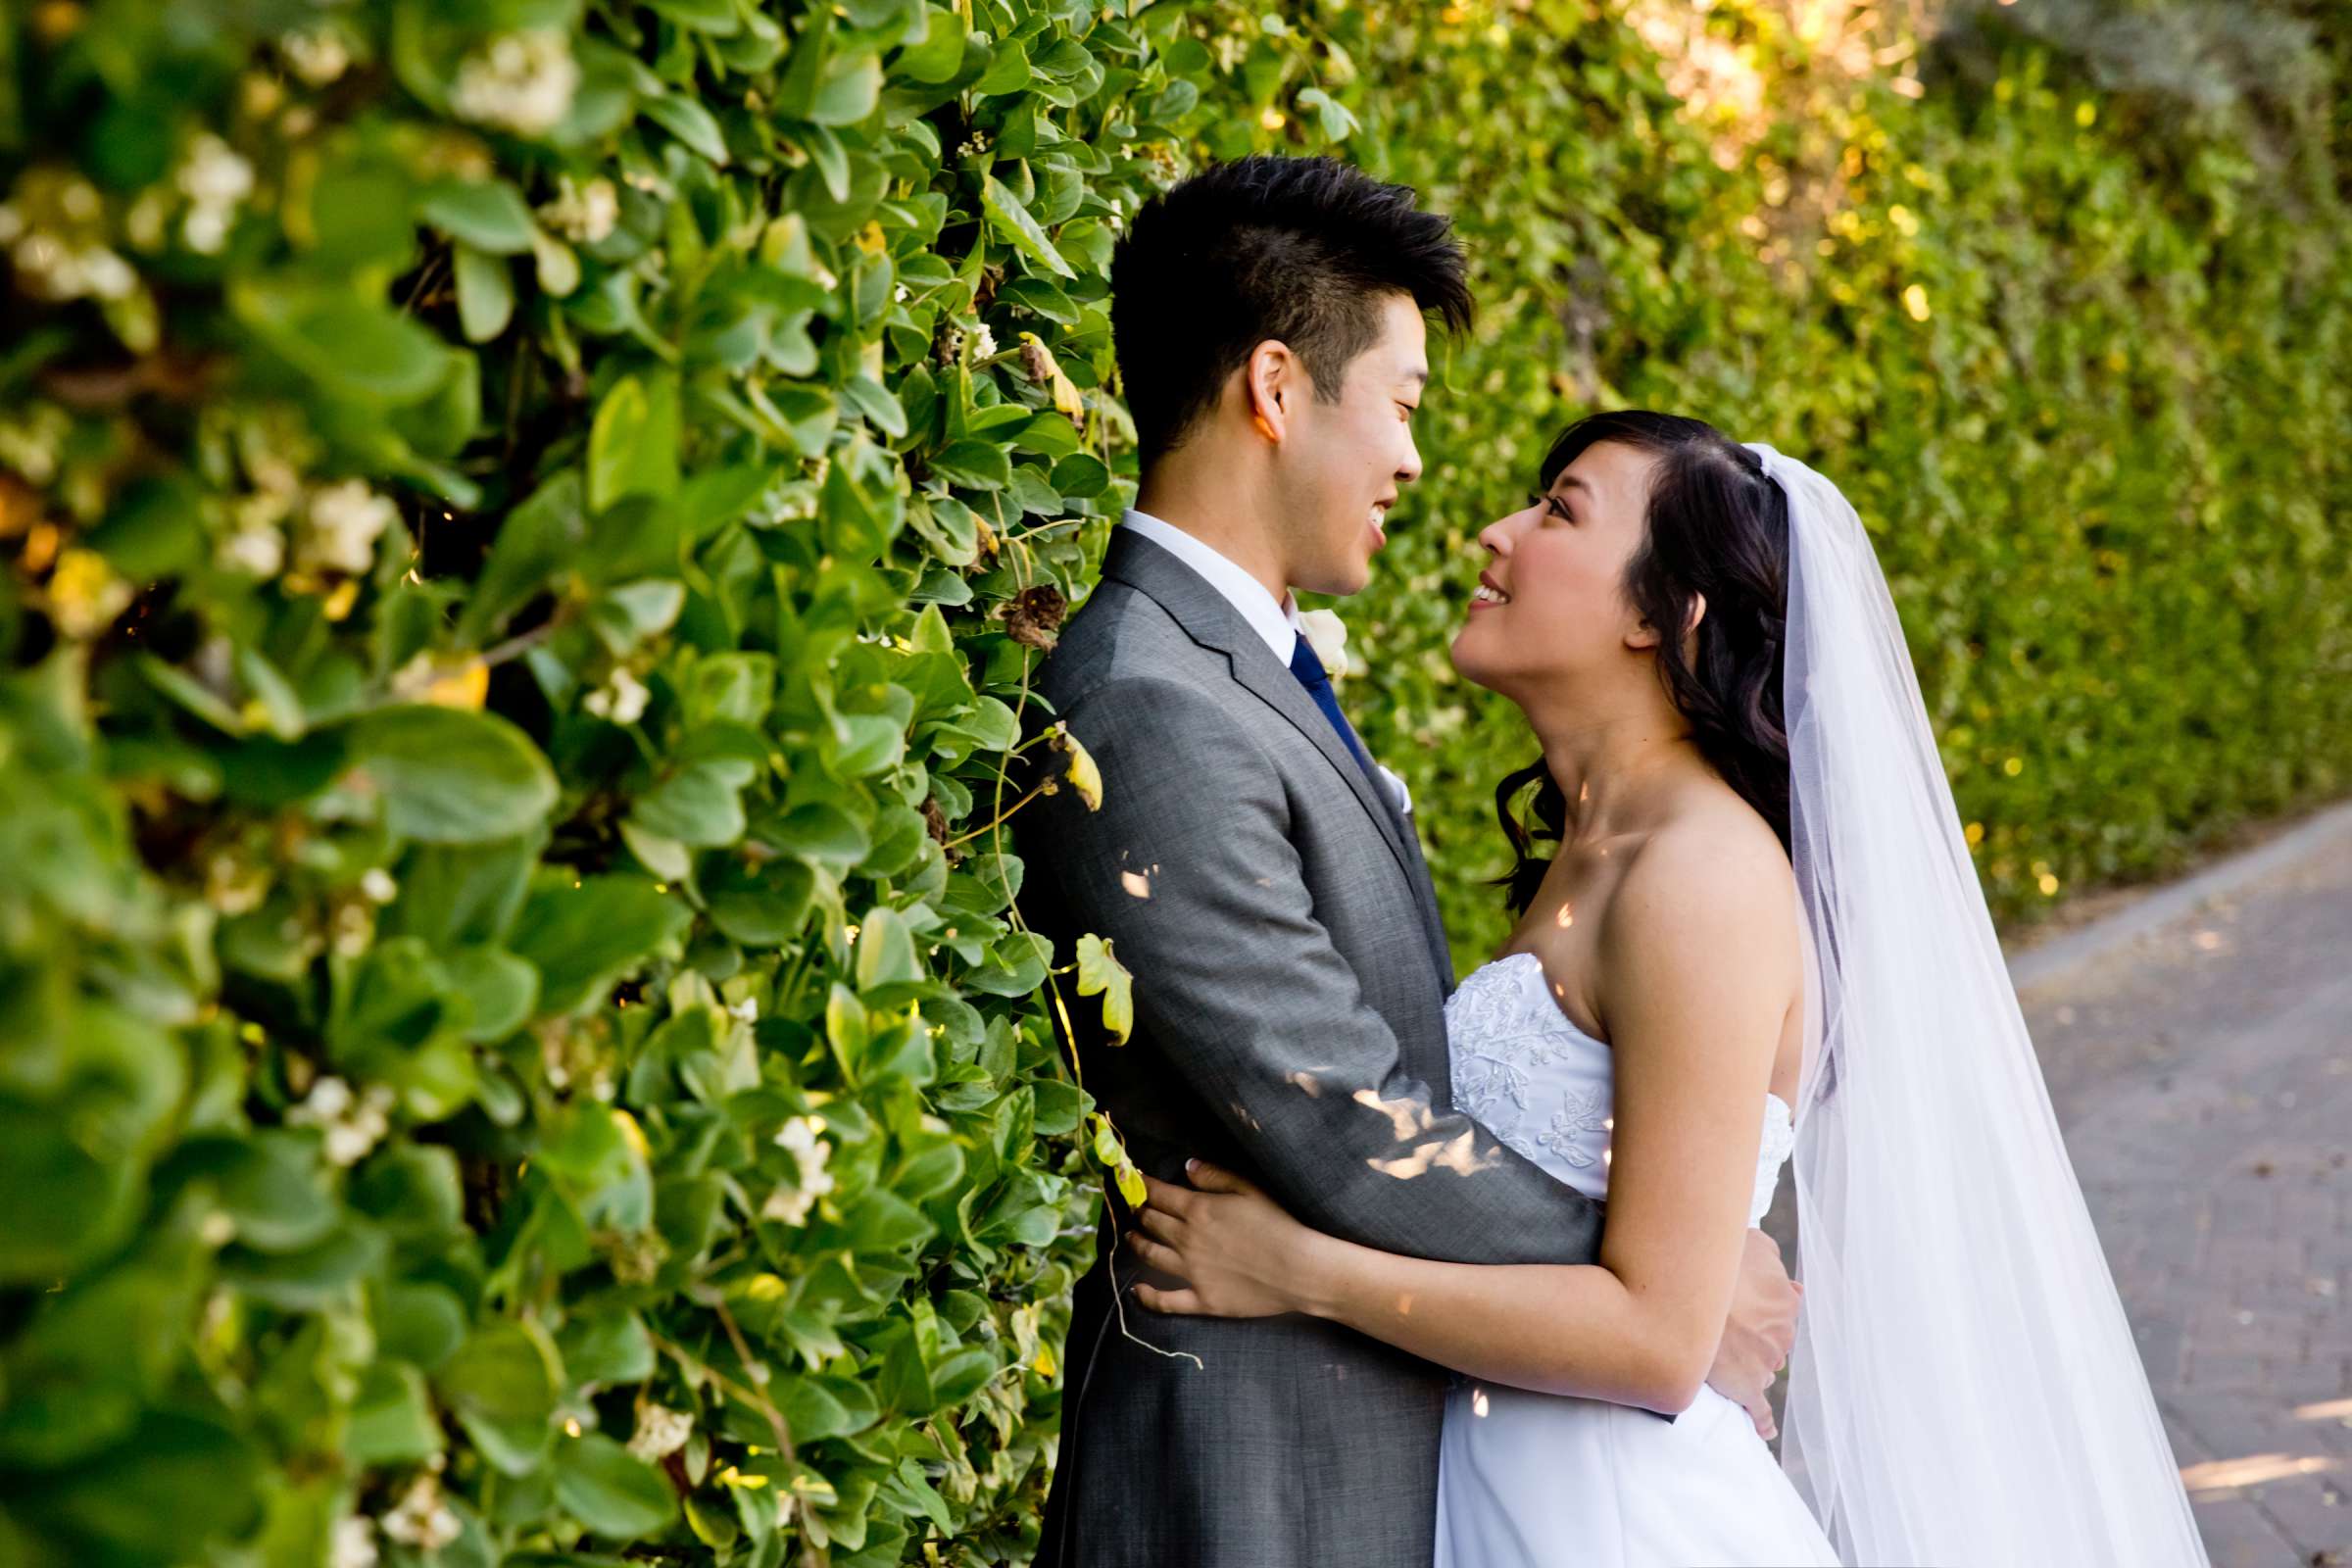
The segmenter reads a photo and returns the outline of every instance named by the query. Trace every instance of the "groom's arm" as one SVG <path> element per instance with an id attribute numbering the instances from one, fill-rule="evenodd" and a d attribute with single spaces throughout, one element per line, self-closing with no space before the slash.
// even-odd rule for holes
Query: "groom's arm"
<path id="1" fill-rule="evenodd" d="M 1064 717 L 1102 774 L 1102 808 L 1092 812 L 1066 788 L 1031 806 L 1029 876 L 1053 875 L 1075 928 L 1110 938 L 1133 978 L 1138 1025 L 1254 1162 L 1271 1195 L 1315 1228 L 1387 1251 L 1462 1262 L 1592 1262 L 1599 1241 L 1598 1205 L 1512 1152 L 1466 1115 L 1436 1108 L 1428 1086 L 1405 1073 L 1397 1040 L 1313 912 L 1281 779 L 1229 712 L 1204 693 L 1177 682 L 1127 678 L 1085 695 Z M 1148 897 L 1133 890 L 1133 876 L 1149 867 Z"/>

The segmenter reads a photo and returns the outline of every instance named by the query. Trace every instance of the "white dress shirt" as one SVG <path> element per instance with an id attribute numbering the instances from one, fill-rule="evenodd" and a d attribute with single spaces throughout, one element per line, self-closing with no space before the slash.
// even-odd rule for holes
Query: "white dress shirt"
<path id="1" fill-rule="evenodd" d="M 1127 509 L 1120 524 L 1170 552 L 1217 590 L 1242 615 L 1286 669 L 1290 666 L 1298 640 L 1303 634 L 1295 596 L 1287 592 L 1279 602 L 1258 579 L 1218 551 L 1178 526 L 1137 510 Z M 1375 761 L 1374 766 L 1403 813 L 1414 810 L 1408 788 L 1399 776 Z"/>

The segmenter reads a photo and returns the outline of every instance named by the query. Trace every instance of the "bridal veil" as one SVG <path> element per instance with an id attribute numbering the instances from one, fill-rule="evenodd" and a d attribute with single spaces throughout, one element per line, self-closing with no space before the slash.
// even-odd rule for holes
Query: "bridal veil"
<path id="1" fill-rule="evenodd" d="M 1792 853 L 1808 944 L 1807 1029 L 1794 1158 L 1803 1304 L 1785 1421 L 1785 1463 L 1847 1563 L 1973 1568 L 2201 1565 L 2207 1560 L 2124 1312 L 2067 1153 L 1974 869 L 1887 586 L 1858 514 L 1835 486 L 1804 465 L 1761 444 L 1751 447 L 1788 497 L 1791 555 L 1784 693 L 1791 759 Z"/>

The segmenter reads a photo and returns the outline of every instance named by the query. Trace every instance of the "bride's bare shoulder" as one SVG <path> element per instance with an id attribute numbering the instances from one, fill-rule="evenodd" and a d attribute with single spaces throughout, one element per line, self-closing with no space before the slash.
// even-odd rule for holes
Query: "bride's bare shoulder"
<path id="1" fill-rule="evenodd" d="M 1603 957 L 1634 958 L 1647 967 L 1663 956 L 1650 949 L 1663 941 L 1695 961 L 1724 956 L 1720 945 L 1728 942 L 1766 960 L 1795 956 L 1798 920 L 1794 873 L 1775 829 L 1747 804 L 1734 797 L 1728 801 L 1704 800 L 1672 816 L 1629 855 L 1607 908 L 1600 937 Z"/>

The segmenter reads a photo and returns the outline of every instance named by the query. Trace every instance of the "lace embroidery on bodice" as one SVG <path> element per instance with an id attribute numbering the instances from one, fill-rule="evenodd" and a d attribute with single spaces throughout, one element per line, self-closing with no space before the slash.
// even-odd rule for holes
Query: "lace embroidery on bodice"
<path id="1" fill-rule="evenodd" d="M 1610 1047 L 1580 1030 L 1561 1010 L 1545 982 L 1540 958 L 1524 952 L 1488 963 L 1467 976 L 1446 1006 L 1454 1105 L 1554 1177 L 1597 1199 L 1606 1195 L 1609 1136 L 1613 1121 L 1613 1057 Z M 1781 1170 L 1794 1146 L 1792 1115 L 1787 1102 L 1768 1094 L 1749 1222 L 1755 1225 L 1769 1208 Z"/>

